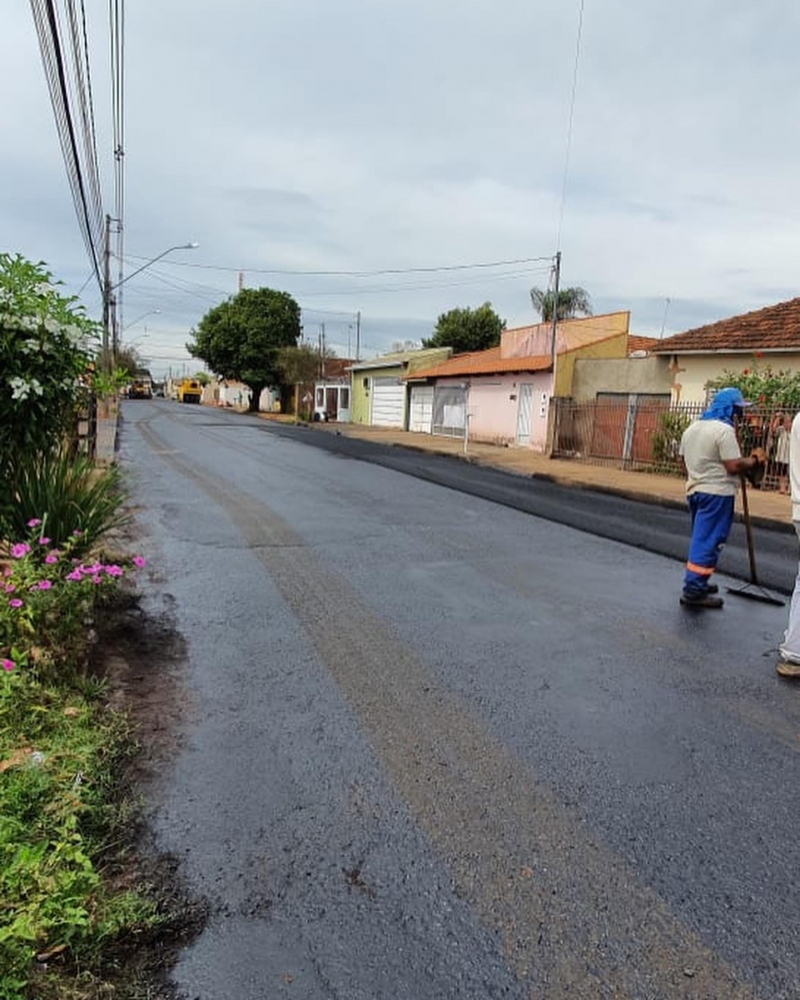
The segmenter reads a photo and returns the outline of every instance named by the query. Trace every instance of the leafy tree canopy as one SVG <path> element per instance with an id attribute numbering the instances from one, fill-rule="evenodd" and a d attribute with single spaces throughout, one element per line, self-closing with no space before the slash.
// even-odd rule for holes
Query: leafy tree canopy
<path id="1" fill-rule="evenodd" d="M 580 315 L 587 316 L 592 314 L 590 295 L 581 287 L 559 289 L 558 297 L 557 320 L 565 320 L 574 318 Z M 551 322 L 553 317 L 554 291 L 544 291 L 538 288 L 533 288 L 530 292 L 531 300 L 534 307 L 540 314 L 543 322 Z"/>
<path id="2" fill-rule="evenodd" d="M 201 359 L 222 378 L 241 381 L 251 389 L 250 410 L 256 410 L 263 388 L 280 384 L 281 378 L 278 363 L 281 349 L 296 345 L 300 332 L 300 308 L 292 296 L 287 293 L 266 288 L 245 289 L 207 312 L 192 333 L 194 340 L 186 345 L 191 355 Z"/>
<path id="3" fill-rule="evenodd" d="M 467 308 L 455 308 L 439 316 L 433 335 L 422 342 L 425 347 L 451 347 L 455 354 L 467 352 L 481 351 L 498 345 L 505 323 L 492 308 L 491 303 L 487 302 L 475 309 Z"/>
<path id="4" fill-rule="evenodd" d="M 321 366 L 320 352 L 308 345 L 301 345 L 282 348 L 279 353 L 277 366 L 281 376 L 281 383 L 286 386 L 313 382 L 319 378 Z M 326 356 L 332 356 L 330 352 L 326 351 Z"/>

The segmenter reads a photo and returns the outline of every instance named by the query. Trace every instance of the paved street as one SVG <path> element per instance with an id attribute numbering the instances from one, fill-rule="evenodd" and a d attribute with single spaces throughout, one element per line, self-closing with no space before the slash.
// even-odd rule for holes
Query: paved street
<path id="1" fill-rule="evenodd" d="M 800 993 L 798 808 L 800 689 L 776 678 L 773 661 L 787 610 L 730 598 L 721 613 L 691 614 L 677 604 L 687 519 L 679 512 L 523 480 L 438 457 L 371 454 L 326 433 L 327 448 L 303 443 L 311 431 L 281 429 L 256 418 L 158 400 L 125 403 L 121 440 L 151 573 L 146 603 L 155 614 L 168 609 L 189 645 L 181 751 L 147 791 L 159 846 L 180 856 L 191 889 L 210 900 L 210 924 L 182 956 L 174 977 L 188 998 L 246 1000 L 290 996 L 311 1000 L 541 998 L 545 1000 L 795 1000 Z M 787 534 L 760 532 L 769 581 L 784 585 L 796 566 L 795 544 Z"/>

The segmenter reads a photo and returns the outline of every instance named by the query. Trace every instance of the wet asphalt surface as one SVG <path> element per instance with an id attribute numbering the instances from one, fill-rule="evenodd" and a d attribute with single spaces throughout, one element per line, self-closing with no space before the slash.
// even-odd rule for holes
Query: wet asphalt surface
<path id="1" fill-rule="evenodd" d="M 730 598 L 722 612 L 691 613 L 677 605 L 687 517 L 673 559 L 516 509 L 509 496 L 524 487 L 537 502 L 570 521 L 586 500 L 585 526 L 607 536 L 624 529 L 661 547 L 673 511 L 512 477 L 448 460 L 385 448 L 377 457 L 334 435 L 276 429 L 255 418 L 153 400 L 125 404 L 121 455 L 130 475 L 151 573 L 146 597 L 154 614 L 167 609 L 188 643 L 187 712 L 180 751 L 148 791 L 158 844 L 181 857 L 191 890 L 209 898 L 212 918 L 175 968 L 174 980 L 190 998 L 521 998 L 645 1000 L 800 997 L 799 871 L 800 690 L 774 674 L 775 648 L 785 625 L 786 609 Z M 795 542 L 787 533 L 757 533 L 775 584 L 796 569 Z M 436 478 L 468 482 L 468 492 L 441 487 Z M 386 466 L 408 461 L 414 476 Z"/>

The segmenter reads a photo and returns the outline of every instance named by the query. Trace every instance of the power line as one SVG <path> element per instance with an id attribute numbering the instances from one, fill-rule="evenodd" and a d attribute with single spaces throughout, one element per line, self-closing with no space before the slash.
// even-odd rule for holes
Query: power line
<path id="1" fill-rule="evenodd" d="M 248 267 L 232 267 L 224 265 L 200 264 L 192 262 L 170 261 L 169 266 L 187 267 L 238 273 L 243 270 L 255 273 L 283 275 L 333 277 L 375 277 L 393 275 L 457 271 L 476 269 L 484 269 L 548 261 L 552 262 L 552 255 L 545 256 L 463 264 L 425 267 L 391 268 L 371 270 L 309 270 L 275 269 Z M 147 259 L 136 255 L 130 255 L 131 259 L 142 260 Z"/>
<path id="2" fill-rule="evenodd" d="M 579 16 L 576 45 L 567 133 L 560 209 L 556 248 L 557 252 L 561 250 L 561 242 L 565 204 L 566 189 L 573 130 L 574 114 L 576 99 L 578 74 L 585 4 L 585 0 L 580 0 Z"/>
<path id="3" fill-rule="evenodd" d="M 30 0 L 59 141 L 80 229 L 98 284 L 102 285 L 99 264 L 103 215 L 97 164 L 92 152 L 90 99 L 86 83 L 88 68 L 84 66 L 85 46 L 82 50 L 73 0 L 69 0 L 68 15 L 70 30 L 67 36 L 68 47 L 62 45 L 59 17 L 54 0 Z M 67 62 L 71 66 L 72 88 L 70 88 Z"/>
<path id="4" fill-rule="evenodd" d="M 494 282 L 509 280 L 517 280 L 523 277 L 528 277 L 538 274 L 551 272 L 551 267 L 545 268 L 535 268 L 501 274 L 495 274 L 488 277 L 474 277 L 460 281 L 443 281 L 422 283 L 390 285 L 354 289 L 330 290 L 306 290 L 293 292 L 295 296 L 316 297 L 359 294 L 363 295 L 432 290 L 471 286 L 483 284 L 488 280 Z"/>

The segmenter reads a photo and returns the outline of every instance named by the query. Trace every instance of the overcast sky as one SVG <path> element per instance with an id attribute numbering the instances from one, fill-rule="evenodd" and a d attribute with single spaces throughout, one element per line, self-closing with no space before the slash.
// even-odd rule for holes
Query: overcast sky
<path id="1" fill-rule="evenodd" d="M 371 353 L 429 334 L 440 312 L 489 300 L 510 326 L 535 321 L 528 290 L 548 281 L 547 262 L 491 269 L 366 278 L 260 274 L 256 270 L 363 270 L 443 266 L 552 256 L 557 248 L 580 0 L 256 0 L 142 0 L 126 4 L 126 250 L 129 270 L 171 245 L 197 239 L 200 249 L 175 253 L 125 285 L 125 336 L 157 359 L 180 354 L 189 330 L 211 306 L 236 290 L 239 267 L 248 286 L 266 285 L 291 291 L 303 308 L 306 333 L 315 340 L 320 322 L 340 354 L 355 350 L 355 312 L 362 311 L 362 350 Z M 796 296 L 800 238 L 800 201 L 797 197 L 800 5 L 792 0 L 586 0 L 561 238 L 563 284 L 587 288 L 596 313 L 629 308 L 634 333 L 667 334 Z M 43 260 L 75 292 L 91 272 L 67 186 L 29 4 L 4 3 L 0 44 L 0 249 Z M 113 213 L 107 1 L 86 0 L 106 209 Z M 99 317 L 99 291 L 89 284 L 83 301 Z"/>

